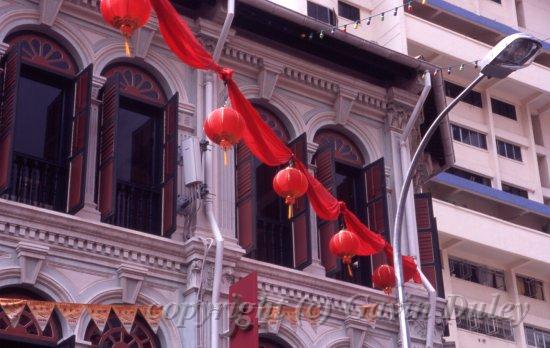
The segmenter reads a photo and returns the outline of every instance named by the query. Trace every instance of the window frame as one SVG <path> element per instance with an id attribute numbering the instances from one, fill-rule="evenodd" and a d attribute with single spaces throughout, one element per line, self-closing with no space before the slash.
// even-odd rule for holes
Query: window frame
<path id="1" fill-rule="evenodd" d="M 449 273 L 451 277 L 474 283 L 483 286 L 494 288 L 494 289 L 506 292 L 507 288 L 504 271 L 495 269 L 477 264 L 469 261 L 454 257 L 449 256 L 448 260 L 449 264 Z M 483 278 L 487 279 L 487 275 L 492 276 L 491 285 L 481 279 Z M 496 280 L 498 279 L 502 280 L 502 287 L 498 287 L 499 282 Z M 461 274 L 457 274 L 456 270 L 459 270 Z"/>
<path id="2" fill-rule="evenodd" d="M 462 178 L 488 187 L 492 187 L 492 179 L 479 174 L 475 173 L 456 167 L 450 167 L 446 172 L 451 174 Z M 477 180 L 472 180 L 475 179 Z"/>
<path id="3" fill-rule="evenodd" d="M 516 145 L 500 139 L 496 139 L 497 154 L 502 157 L 523 163 L 522 148 L 520 145 Z"/>
<path id="4" fill-rule="evenodd" d="M 479 108 L 483 108 L 483 98 L 480 92 L 473 90 L 465 95 L 460 101 L 465 103 Z M 457 97 L 457 96 L 466 88 L 458 84 L 445 80 L 444 83 L 444 90 L 445 96 L 453 99 Z"/>
<path id="5" fill-rule="evenodd" d="M 529 199 L 529 194 L 527 190 L 503 182 L 501 185 L 502 191 L 506 192 L 513 195 L 524 198 Z"/>
<path id="6" fill-rule="evenodd" d="M 479 149 L 488 150 L 487 143 L 487 135 L 483 133 L 452 123 L 451 126 L 452 139 L 461 143 L 475 147 Z"/>
<path id="7" fill-rule="evenodd" d="M 457 328 L 460 329 L 485 335 L 492 337 L 498 338 L 512 342 L 516 342 L 516 340 L 511 320 L 495 316 L 482 312 L 472 310 L 468 308 L 461 308 L 457 307 L 455 310 L 455 315 Z M 494 327 L 493 332 L 488 328 Z M 472 323 L 476 323 L 473 326 Z"/>
<path id="8" fill-rule="evenodd" d="M 515 104 L 512 104 L 493 97 L 491 97 L 491 107 L 492 113 L 512 120 L 517 121 L 517 109 Z"/>
<path id="9" fill-rule="evenodd" d="M 316 3 L 312 1 L 307 1 L 307 16 L 328 24 L 333 26 L 337 26 L 337 15 L 334 10 L 322 5 Z M 320 12 L 326 10 L 327 21 L 322 18 L 325 16 L 321 16 Z"/>
<path id="10" fill-rule="evenodd" d="M 516 273 L 516 282 L 522 281 L 523 285 L 524 293 L 522 293 L 518 290 L 519 295 L 531 298 L 537 300 L 542 301 L 546 301 L 545 296 L 544 289 L 545 291 L 544 283 L 543 281 L 535 278 L 522 275 Z M 539 298 L 535 295 L 538 293 L 537 286 L 540 290 L 541 298 Z M 529 289 L 529 293 L 527 293 L 527 289 Z M 527 287 L 526 285 L 530 285 Z"/>
<path id="11" fill-rule="evenodd" d="M 338 0 L 338 16 L 339 16 L 348 20 L 355 22 L 361 19 L 361 13 L 360 8 L 343 1 Z M 346 11 L 353 12 L 357 11 L 356 16 L 352 15 L 348 15 L 348 13 L 345 13 Z"/>

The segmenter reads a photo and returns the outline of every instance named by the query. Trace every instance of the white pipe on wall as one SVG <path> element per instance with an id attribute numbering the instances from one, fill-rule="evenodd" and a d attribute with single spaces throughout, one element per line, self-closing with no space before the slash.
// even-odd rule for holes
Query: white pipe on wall
<path id="1" fill-rule="evenodd" d="M 212 201 L 208 198 L 205 202 L 205 211 L 214 236 L 216 245 L 212 295 L 211 331 L 210 348 L 219 348 L 221 339 L 219 326 L 221 320 L 220 309 L 220 288 L 222 275 L 224 248 L 224 239 L 215 217 Z M 228 0 L 227 13 L 223 27 L 213 55 L 215 61 L 219 60 L 224 45 L 225 45 L 234 16 L 235 0 Z M 214 108 L 215 99 L 212 74 L 206 75 L 205 90 L 205 114 L 210 114 Z M 213 183 L 213 155 L 212 151 L 206 151 L 205 174 L 206 183 L 210 188 Z M 199 124 L 198 127 L 203 126 Z"/>
<path id="2" fill-rule="evenodd" d="M 436 291 L 430 282 L 418 266 L 418 271 L 420 275 L 422 283 L 428 292 L 430 309 L 429 310 L 428 318 L 427 327 L 426 348 L 433 348 L 433 344 L 435 327 L 436 307 L 437 295 Z"/>

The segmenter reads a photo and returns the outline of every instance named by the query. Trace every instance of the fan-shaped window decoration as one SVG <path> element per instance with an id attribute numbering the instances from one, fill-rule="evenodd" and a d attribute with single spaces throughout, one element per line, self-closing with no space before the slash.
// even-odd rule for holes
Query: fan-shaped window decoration
<path id="1" fill-rule="evenodd" d="M 30 343 L 39 345 L 42 344 L 49 344 L 53 343 L 57 344 L 59 340 L 63 337 L 60 323 L 54 311 L 47 325 L 42 332 L 39 325 L 27 306 L 26 305 L 19 318 L 17 325 L 14 327 L 10 324 L 10 320 L 4 311 L 0 307 L 0 346 L 4 347 L 10 345 L 9 341 L 13 341 L 17 342 L 23 340 Z M 0 297 L 5 298 L 36 300 L 44 300 L 44 299 L 27 290 L 9 288 L 0 290 Z"/>
<path id="2" fill-rule="evenodd" d="M 85 340 L 91 342 L 93 348 L 160 348 L 160 344 L 158 338 L 142 317 L 138 314 L 130 333 L 127 332 L 115 314 L 111 312 L 104 331 L 100 332 L 98 328 L 92 320 L 88 325 L 85 335 Z"/>
<path id="3" fill-rule="evenodd" d="M 315 143 L 319 144 L 319 148 L 328 146 L 334 148 L 334 156 L 335 160 L 342 161 L 348 164 L 359 166 L 364 166 L 364 159 L 358 148 L 346 137 L 339 133 L 331 130 L 321 130 L 315 135 L 314 140 Z"/>
<path id="4" fill-rule="evenodd" d="M 290 136 L 285 126 L 281 121 L 273 112 L 266 108 L 258 105 L 255 105 L 256 110 L 259 112 L 261 117 L 282 141 L 286 143 L 290 140 Z"/>
<path id="5" fill-rule="evenodd" d="M 22 58 L 24 62 L 29 64 L 47 68 L 51 70 L 73 76 L 78 72 L 77 64 L 69 53 L 65 48 L 49 37 L 40 34 L 28 32 L 18 33 L 10 37 L 5 41 L 11 46 L 20 42 Z"/>
<path id="6" fill-rule="evenodd" d="M 117 74 L 119 75 L 121 92 L 137 98 L 146 100 L 146 101 L 161 105 L 166 104 L 167 99 L 165 94 L 155 78 L 148 72 L 136 66 L 125 64 L 117 64 L 107 68 L 103 74 L 107 78 Z"/>

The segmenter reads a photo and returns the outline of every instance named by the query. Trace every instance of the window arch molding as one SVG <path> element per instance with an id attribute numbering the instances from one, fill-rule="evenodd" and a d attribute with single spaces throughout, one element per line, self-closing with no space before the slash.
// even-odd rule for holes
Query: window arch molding
<path id="1" fill-rule="evenodd" d="M 105 287 L 105 284 L 97 284 L 87 289 L 83 296 L 88 297 L 80 301 L 86 303 L 109 304 L 119 304 L 123 302 L 122 297 L 123 290 L 119 287 L 111 286 Z M 158 330 L 156 334 L 161 347 L 166 347 L 179 346 L 183 340 L 181 336 L 174 320 L 167 319 L 163 317 L 160 321 Z M 159 305 L 163 303 L 170 303 L 171 300 L 154 290 L 149 288 L 140 292 L 135 302 L 136 305 Z M 75 331 L 76 337 L 85 337 L 86 331 L 91 320 L 86 310 L 81 317 L 78 325 Z"/>
<path id="2" fill-rule="evenodd" d="M 27 33 L 44 36 L 54 41 L 65 49 L 70 55 L 76 64 L 76 71 L 80 71 L 93 62 L 93 51 L 86 41 L 82 38 L 86 37 L 81 34 L 79 30 L 60 18 L 56 18 L 56 25 L 51 27 L 36 26 L 36 18 L 29 19 L 23 18 L 16 18 L 16 20 L 8 16 L 8 18 L 0 17 L 1 24 L 0 29 L 0 37 L 2 37 L 2 42 L 7 42 L 12 38 L 24 33 Z"/>
<path id="3" fill-rule="evenodd" d="M 332 129 L 341 133 L 348 137 L 359 149 L 365 160 L 365 163 L 369 163 L 376 159 L 384 156 L 384 152 L 382 146 L 379 145 L 377 139 L 382 139 L 377 134 L 363 124 L 351 118 L 346 122 L 345 126 L 337 123 L 335 119 L 334 111 L 320 112 L 308 121 L 308 128 L 307 130 L 308 142 L 313 143 L 315 135 L 322 129 Z"/>
<path id="4" fill-rule="evenodd" d="M 194 71 L 174 62 L 159 54 L 152 49 L 148 51 L 146 59 L 127 58 L 122 50 L 123 44 L 118 41 L 115 43 L 106 45 L 99 50 L 96 54 L 94 65 L 99 74 L 104 76 L 104 72 L 114 65 L 119 64 L 127 64 L 136 66 L 148 72 L 159 84 L 166 95 L 169 96 L 179 93 L 180 102 L 187 104 L 191 104 L 189 94 L 187 90 L 186 81 L 189 81 L 195 73 Z"/>

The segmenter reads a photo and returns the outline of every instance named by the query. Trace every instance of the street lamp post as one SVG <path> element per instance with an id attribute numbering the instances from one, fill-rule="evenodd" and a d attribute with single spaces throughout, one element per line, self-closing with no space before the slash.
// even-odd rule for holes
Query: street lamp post
<path id="1" fill-rule="evenodd" d="M 442 121 L 452 108 L 485 77 L 494 78 L 504 78 L 514 71 L 525 67 L 532 63 L 542 47 L 540 41 L 526 34 L 519 33 L 508 36 L 498 43 L 480 62 L 481 72 L 458 96 L 447 105 L 435 119 L 423 137 L 413 156 L 402 187 L 398 203 L 394 224 L 393 243 L 393 260 L 396 276 L 396 283 L 398 295 L 400 334 L 403 348 L 409 348 L 411 344 L 409 330 L 405 308 L 405 299 L 401 249 L 402 229 L 402 222 L 406 199 L 415 169 L 431 137 L 435 132 Z M 432 331 L 435 328 L 427 328 Z"/>

